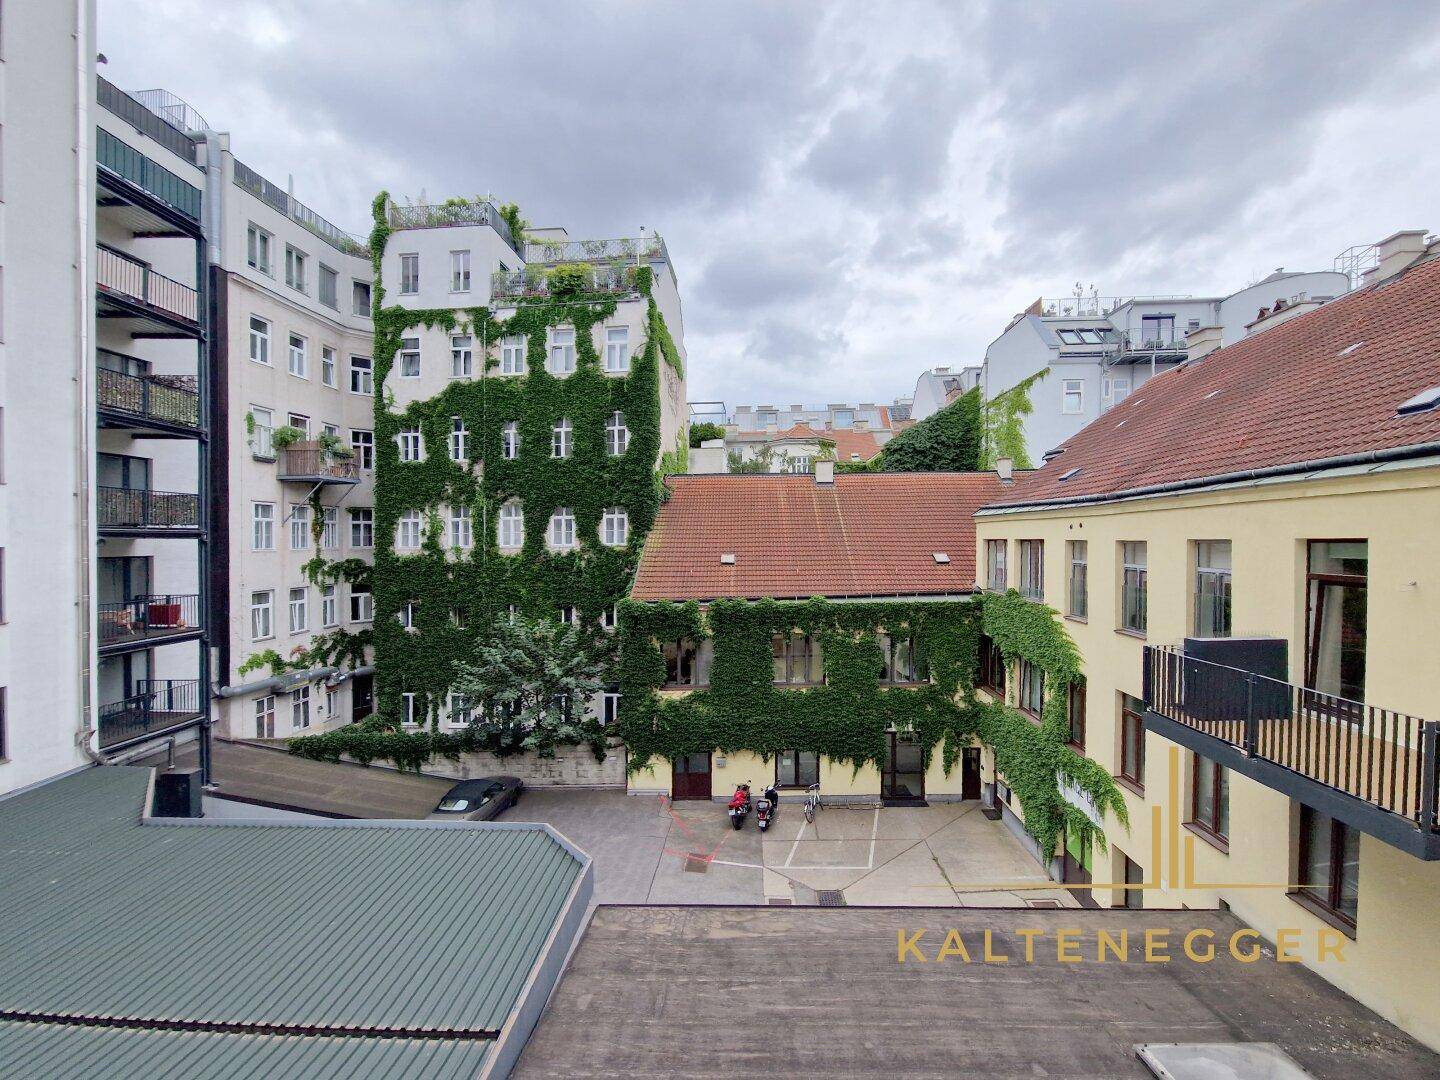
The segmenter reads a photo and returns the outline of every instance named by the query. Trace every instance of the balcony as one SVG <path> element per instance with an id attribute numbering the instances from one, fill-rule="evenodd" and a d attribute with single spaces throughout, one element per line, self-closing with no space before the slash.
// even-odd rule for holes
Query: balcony
<path id="1" fill-rule="evenodd" d="M 318 441 L 298 442 L 279 450 L 278 479 L 284 482 L 297 482 L 317 485 L 332 484 L 357 484 L 359 480 L 359 468 L 353 457 L 327 447 Z M 253 452 L 257 458 L 261 456 L 258 442 Z M 274 454 L 275 450 L 272 444 L 269 451 Z"/>
<path id="2" fill-rule="evenodd" d="M 201 429 L 198 381 L 195 376 L 173 375 L 136 375 L 102 367 L 96 371 L 96 389 L 98 410 L 113 426 L 152 429 L 188 434 L 196 433 Z"/>
<path id="3" fill-rule="evenodd" d="M 550 276 L 544 266 L 532 265 L 516 271 L 498 271 L 492 275 L 491 294 L 494 301 L 537 299 L 548 297 L 550 293 Z M 622 295 L 636 292 L 636 266 L 632 264 L 620 265 L 599 265 L 588 268 L 589 280 L 582 291 L 602 294 Z"/>
<path id="4" fill-rule="evenodd" d="M 103 531 L 117 535 L 182 534 L 198 534 L 200 530 L 200 502 L 198 494 L 159 491 L 146 488 L 124 488 L 97 486 L 97 525 Z"/>
<path id="5" fill-rule="evenodd" d="M 1201 660 L 1172 647 L 1146 646 L 1144 664 L 1145 725 L 1148 729 L 1421 859 L 1440 860 L 1440 820 L 1437 816 L 1440 775 L 1437 763 L 1440 723 L 1329 695 L 1236 668 Z"/>
<path id="6" fill-rule="evenodd" d="M 119 701 L 100 706 L 98 727 L 101 749 L 108 749 L 195 722 L 203 717 L 204 712 L 199 680 L 139 680 L 136 694 Z"/>
<path id="7" fill-rule="evenodd" d="M 96 281 L 99 299 L 98 317 L 130 319 L 150 324 L 155 331 L 137 336 L 199 336 L 198 313 L 198 295 L 196 290 L 151 269 L 149 265 L 109 247 L 99 246 L 97 250 Z"/>
<path id="8" fill-rule="evenodd" d="M 1118 345 L 1107 360 L 1113 364 L 1149 362 L 1152 358 L 1164 362 L 1178 362 L 1187 356 L 1187 331 L 1167 325 L 1162 327 L 1126 330 L 1118 332 Z"/>
<path id="9" fill-rule="evenodd" d="M 200 597 L 196 594 L 150 594 L 136 597 L 120 603 L 103 603 L 98 606 L 99 646 L 102 651 L 124 651 L 126 647 L 138 644 L 150 644 L 198 636 L 202 631 L 200 612 Z"/>
<path id="10" fill-rule="evenodd" d="M 479 225 L 489 225 L 518 255 L 522 248 L 510 230 L 509 225 L 492 203 L 483 199 L 453 199 L 441 204 L 406 206 L 390 205 L 388 212 L 388 223 L 393 230 Z"/>
<path id="11" fill-rule="evenodd" d="M 585 263 L 623 265 L 634 265 L 651 260 L 668 260 L 668 255 L 663 239 L 657 235 L 650 237 L 571 241 L 557 239 L 526 243 L 524 254 L 527 264 L 556 265 L 562 263 Z"/>

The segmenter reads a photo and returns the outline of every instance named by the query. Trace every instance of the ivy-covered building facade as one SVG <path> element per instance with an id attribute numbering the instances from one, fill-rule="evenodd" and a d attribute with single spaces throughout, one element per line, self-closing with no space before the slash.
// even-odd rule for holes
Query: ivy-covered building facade
<path id="1" fill-rule="evenodd" d="M 661 499 L 656 475 L 686 467 L 685 354 L 679 287 L 660 237 L 574 242 L 560 229 L 531 230 L 512 205 L 501 210 L 487 200 L 452 200 L 440 206 L 396 206 L 382 193 L 374 205 L 375 528 L 376 751 L 409 763 L 475 748 L 471 706 L 452 690 L 457 662 L 470 662 L 489 631 L 501 621 L 555 619 L 611 634 Z M 571 707 L 596 731 L 615 720 L 616 694 L 613 687 Z"/>

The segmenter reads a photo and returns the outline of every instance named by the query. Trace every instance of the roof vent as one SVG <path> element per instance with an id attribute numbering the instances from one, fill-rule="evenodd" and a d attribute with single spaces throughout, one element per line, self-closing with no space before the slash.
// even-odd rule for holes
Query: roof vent
<path id="1" fill-rule="evenodd" d="M 1341 350 L 1337 355 L 1340 356 L 1346 356 L 1350 355 L 1362 347 L 1366 343 L 1363 341 L 1360 341 L 1353 343 Z"/>
<path id="2" fill-rule="evenodd" d="M 933 557 L 936 564 L 947 564 L 951 561 L 948 553 L 942 552 L 934 552 Z"/>
<path id="3" fill-rule="evenodd" d="M 1123 419 L 1116 424 L 1116 430 L 1123 427 L 1126 423 L 1128 418 L 1127 419 Z"/>
<path id="4" fill-rule="evenodd" d="M 1082 466 L 1076 466 L 1063 473 L 1058 479 L 1062 482 L 1070 479 L 1081 472 Z"/>
<path id="5" fill-rule="evenodd" d="M 1400 405 L 1397 409 L 1397 415 L 1410 415 L 1433 410 L 1440 406 L 1440 386 L 1436 386 L 1417 394 Z"/>
<path id="6" fill-rule="evenodd" d="M 1219 388 L 1211 391 L 1205 395 L 1206 400 L 1211 399 L 1217 396 L 1222 392 Z"/>
<path id="7" fill-rule="evenodd" d="M 736 555 L 733 553 L 722 553 L 720 557 L 720 561 L 722 565 L 735 565 L 736 561 Z"/>

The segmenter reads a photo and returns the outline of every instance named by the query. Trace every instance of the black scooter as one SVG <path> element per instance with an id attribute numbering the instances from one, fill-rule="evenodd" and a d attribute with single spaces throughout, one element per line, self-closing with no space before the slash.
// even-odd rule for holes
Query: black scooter
<path id="1" fill-rule="evenodd" d="M 769 828 L 778 812 L 779 796 L 775 785 L 771 784 L 764 791 L 762 797 L 755 802 L 757 828 L 763 833 Z"/>
<path id="2" fill-rule="evenodd" d="M 752 807 L 750 784 L 746 782 L 738 785 L 735 793 L 728 805 L 728 811 L 730 822 L 735 830 L 740 830 Z"/>

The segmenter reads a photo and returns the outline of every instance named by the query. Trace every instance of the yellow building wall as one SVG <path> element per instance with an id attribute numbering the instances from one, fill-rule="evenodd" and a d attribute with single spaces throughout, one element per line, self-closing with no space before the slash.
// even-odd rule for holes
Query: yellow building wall
<path id="1" fill-rule="evenodd" d="M 977 517 L 977 562 L 983 576 L 985 540 L 1009 540 L 1010 586 L 1016 585 L 1017 539 L 1043 539 L 1045 598 L 1058 612 L 1066 609 L 1070 539 L 1088 543 L 1088 619 L 1063 619 L 1082 655 L 1087 682 L 1086 754 L 1115 774 L 1119 770 L 1120 692 L 1141 698 L 1143 645 L 1176 645 L 1193 630 L 1193 541 L 1230 540 L 1232 547 L 1232 636 L 1275 636 L 1289 640 L 1290 682 L 1303 684 L 1306 541 L 1362 538 L 1368 542 L 1366 702 L 1427 719 L 1440 719 L 1440 470 L 1433 467 L 1263 485 L 1112 504 Z M 1160 810 L 1160 889 L 1144 892 L 1145 907 L 1214 907 L 1219 900 L 1272 941 L 1280 929 L 1300 929 L 1304 961 L 1363 1003 L 1440 1050 L 1440 863 L 1421 861 L 1369 836 L 1362 836 L 1357 927 L 1340 960 L 1316 964 L 1314 942 L 1325 924 L 1278 888 L 1238 888 L 1242 884 L 1289 884 L 1295 872 L 1295 806 L 1287 796 L 1231 772 L 1228 854 L 1186 828 L 1171 826 L 1190 816 L 1191 754 L 1158 735 L 1147 732 L 1144 794 L 1125 791 L 1131 824 L 1128 834 L 1112 817 L 1105 823 L 1110 855 L 1093 852 L 1096 869 L 1109 868 L 1109 882 L 1123 882 L 1122 850 L 1156 880 L 1152 814 Z M 1148 630 L 1144 640 L 1120 630 L 1121 544 L 1124 540 L 1147 542 Z M 1183 888 L 1171 856 L 1184 857 L 1187 844 L 1194 848 L 1194 881 L 1216 886 Z M 1123 903 L 1120 890 L 1097 887 L 1093 894 L 1102 905 Z"/>

